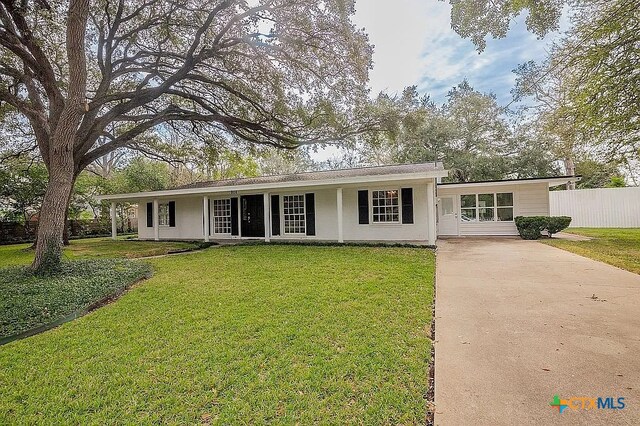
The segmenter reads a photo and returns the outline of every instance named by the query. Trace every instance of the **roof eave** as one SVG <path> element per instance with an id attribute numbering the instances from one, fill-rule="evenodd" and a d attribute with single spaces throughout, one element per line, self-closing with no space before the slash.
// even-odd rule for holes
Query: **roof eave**
<path id="1" fill-rule="evenodd" d="M 518 179 L 499 181 L 475 182 L 449 183 L 443 184 L 439 184 L 440 187 L 445 188 L 459 188 L 483 186 L 494 186 L 517 185 L 541 183 L 547 183 L 549 187 L 556 186 L 572 182 L 577 182 L 581 180 L 581 176 L 565 176 L 561 177 L 539 178 L 516 180 Z"/>

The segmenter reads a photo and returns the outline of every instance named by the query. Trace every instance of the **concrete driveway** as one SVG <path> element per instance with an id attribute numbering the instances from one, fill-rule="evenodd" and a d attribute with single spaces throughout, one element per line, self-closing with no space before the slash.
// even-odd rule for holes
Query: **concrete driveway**
<path id="1" fill-rule="evenodd" d="M 435 425 L 596 424 L 640 424 L 640 276 L 538 242 L 498 238 L 492 239 L 455 239 L 440 241 L 437 253 L 435 376 Z M 624 397 L 625 409 L 566 410 L 561 414 L 549 405 L 556 393 L 562 399 L 573 397 Z"/>

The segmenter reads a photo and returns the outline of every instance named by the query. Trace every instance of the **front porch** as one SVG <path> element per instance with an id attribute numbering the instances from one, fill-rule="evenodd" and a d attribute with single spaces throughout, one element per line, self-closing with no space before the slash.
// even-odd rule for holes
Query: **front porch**
<path id="1" fill-rule="evenodd" d="M 435 221 L 435 183 L 431 181 L 414 182 L 407 182 L 329 187 L 282 188 L 276 191 L 226 191 L 187 196 L 161 197 L 137 200 L 139 207 L 139 238 L 152 240 L 195 239 L 214 241 L 257 239 L 269 242 L 273 240 L 290 241 L 310 241 L 357 242 L 391 241 L 416 244 L 435 245 L 436 236 Z M 117 238 L 116 215 L 116 201 L 111 202 L 112 237 Z"/>

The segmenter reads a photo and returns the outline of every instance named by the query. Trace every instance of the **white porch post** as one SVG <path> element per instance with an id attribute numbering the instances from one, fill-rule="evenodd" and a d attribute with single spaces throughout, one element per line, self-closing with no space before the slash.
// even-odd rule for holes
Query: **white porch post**
<path id="1" fill-rule="evenodd" d="M 158 200 L 154 198 L 153 203 L 153 220 L 154 236 L 154 240 L 158 241 L 159 239 L 159 207 Z"/>
<path id="2" fill-rule="evenodd" d="M 263 193 L 264 201 L 264 226 L 265 242 L 270 242 L 270 226 L 271 218 L 270 211 L 271 213 L 270 204 L 270 197 L 269 193 Z"/>
<path id="3" fill-rule="evenodd" d="M 435 245 L 436 241 L 436 213 L 437 215 L 435 204 L 435 186 L 432 179 L 431 181 L 427 183 L 427 243 L 430 245 Z"/>
<path id="4" fill-rule="evenodd" d="M 203 195 L 203 211 L 204 231 L 203 229 L 204 235 L 204 240 L 205 242 L 209 242 L 210 238 L 210 226 L 209 219 L 210 215 L 209 210 L 209 197 L 205 195 L 204 197 Z"/>
<path id="5" fill-rule="evenodd" d="M 338 243 L 344 243 L 343 232 L 343 188 L 338 188 L 336 192 L 337 200 L 336 198 L 337 204 L 337 215 L 338 237 Z"/>
<path id="6" fill-rule="evenodd" d="M 116 208 L 116 202 L 112 202 L 111 205 L 110 211 L 111 223 L 111 229 L 112 239 L 116 240 L 117 234 L 117 229 Z"/>

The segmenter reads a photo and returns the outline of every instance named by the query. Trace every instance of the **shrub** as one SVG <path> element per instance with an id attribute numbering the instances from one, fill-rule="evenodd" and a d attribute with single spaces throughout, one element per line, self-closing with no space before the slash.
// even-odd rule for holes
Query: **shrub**
<path id="1" fill-rule="evenodd" d="M 550 238 L 552 235 L 561 231 L 565 229 L 570 225 L 571 221 L 571 217 L 565 216 L 553 216 L 547 218 L 547 225 L 546 229 Z"/>
<path id="2" fill-rule="evenodd" d="M 565 216 L 555 216 L 551 217 L 545 216 L 519 216 L 515 218 L 515 223 L 521 238 L 528 240 L 535 240 L 540 238 L 542 231 L 546 230 L 550 237 L 554 234 L 568 227 L 571 221 L 571 217 Z"/>
<path id="3" fill-rule="evenodd" d="M 522 216 L 515 217 L 515 223 L 518 230 L 519 234 L 523 239 L 528 240 L 535 240 L 540 238 L 542 231 L 546 228 L 547 222 L 547 217 L 543 216 L 530 216 L 526 217 Z"/>

